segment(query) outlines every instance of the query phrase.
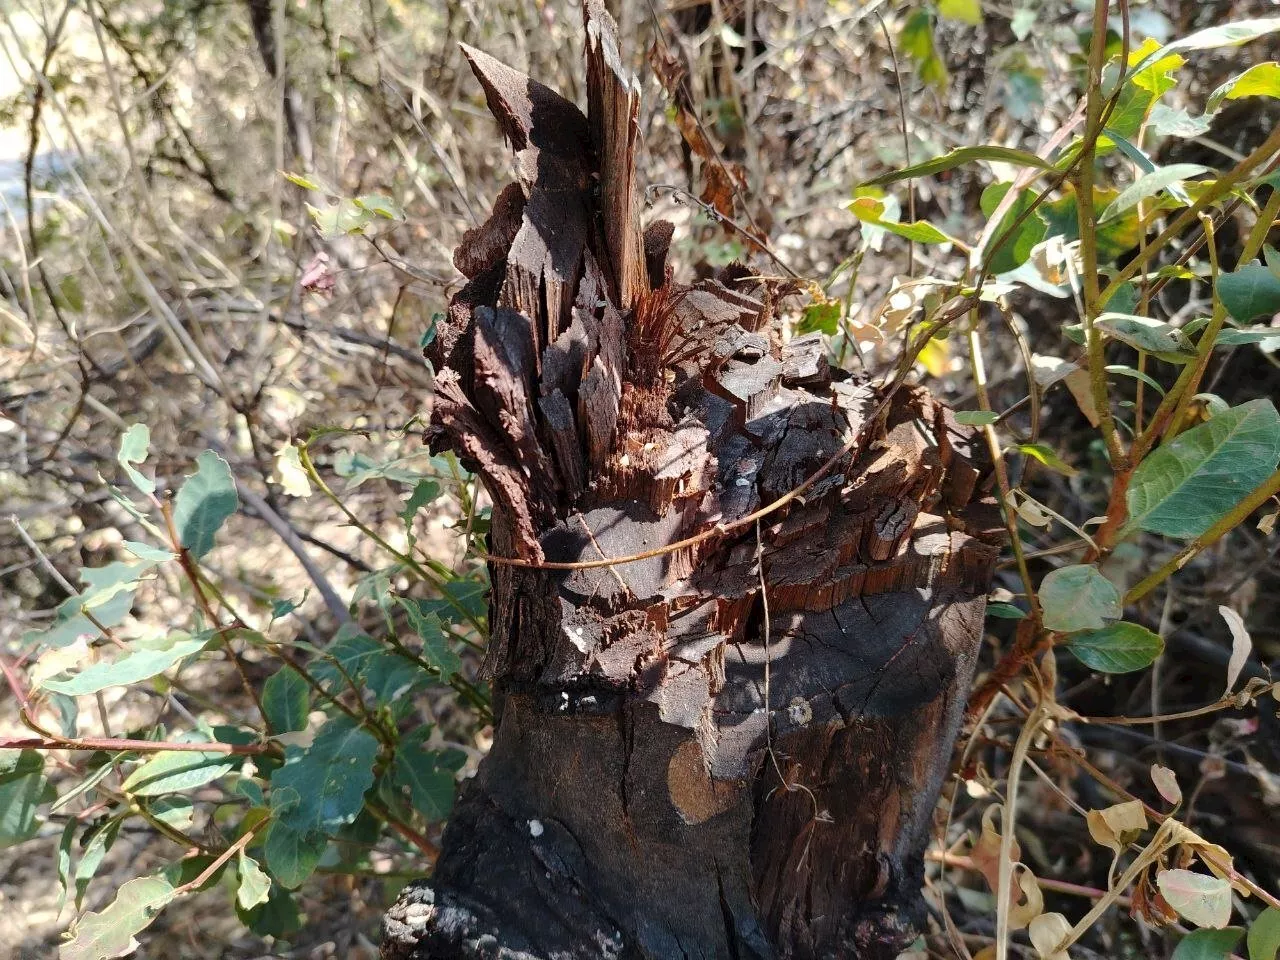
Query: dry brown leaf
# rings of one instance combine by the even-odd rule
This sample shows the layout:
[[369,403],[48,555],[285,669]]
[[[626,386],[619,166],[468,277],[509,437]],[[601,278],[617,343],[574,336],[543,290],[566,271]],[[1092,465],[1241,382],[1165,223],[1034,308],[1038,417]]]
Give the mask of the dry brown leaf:
[[1121,853],[1128,844],[1136,840],[1148,826],[1142,802],[1135,800],[1125,802],[1100,810],[1089,810],[1086,817],[1089,831],[1093,839],[1098,843],[1111,849],[1117,854]]
[[1034,874],[1023,863],[1015,863],[1014,870],[1017,886],[1022,895],[1011,904],[1009,930],[1019,930],[1028,926],[1034,919],[1042,914],[1044,906],[1043,895]]
[[1233,609],[1221,604],[1218,609],[1228,626],[1232,636],[1232,650],[1227,669],[1227,681],[1224,696],[1229,696],[1234,688],[1252,651],[1252,640],[1241,615]]

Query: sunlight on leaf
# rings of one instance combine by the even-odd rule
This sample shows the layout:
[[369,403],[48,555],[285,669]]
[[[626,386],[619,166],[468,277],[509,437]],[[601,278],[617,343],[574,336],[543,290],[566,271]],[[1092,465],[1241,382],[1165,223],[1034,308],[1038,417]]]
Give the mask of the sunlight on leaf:
[[1067,640],[1067,649],[1087,666],[1099,672],[1116,674],[1132,672],[1149,666],[1163,651],[1163,639],[1143,626],[1127,622],[1119,622],[1097,629],[1073,633]]
[[1157,877],[1157,884],[1163,897],[1180,916],[1200,927],[1219,929],[1227,926],[1232,912],[1231,885],[1223,879],[1183,869],[1162,870]]

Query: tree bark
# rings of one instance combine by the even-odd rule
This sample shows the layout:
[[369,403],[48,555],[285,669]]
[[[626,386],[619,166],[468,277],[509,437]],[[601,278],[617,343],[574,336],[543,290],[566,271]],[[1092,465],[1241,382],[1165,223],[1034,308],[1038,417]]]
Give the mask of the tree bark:
[[[493,561],[488,661],[497,718],[493,748],[460,796],[432,878],[410,886],[386,916],[383,953],[386,958],[566,960],[581,958],[891,958],[912,941],[922,921],[922,855],[972,677],[1001,526],[974,435],[920,387],[889,391],[829,367],[821,336],[782,339],[775,305],[794,288],[735,265],[691,286],[675,282],[666,263],[672,225],[640,226],[635,170],[639,86],[621,64],[614,25],[599,0],[584,3],[589,117],[548,88],[470,48],[465,51],[517,160],[518,180],[498,196],[490,220],[463,238],[454,262],[470,280],[454,299],[429,351],[438,372],[430,438],[480,474],[494,502],[490,544]],[[645,558],[575,570],[548,566],[640,555]]]

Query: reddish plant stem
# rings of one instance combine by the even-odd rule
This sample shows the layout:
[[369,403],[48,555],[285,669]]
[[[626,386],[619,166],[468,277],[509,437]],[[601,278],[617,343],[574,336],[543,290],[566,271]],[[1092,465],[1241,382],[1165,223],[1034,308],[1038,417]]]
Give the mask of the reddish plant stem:
[[123,738],[64,738],[53,736],[32,737],[0,737],[0,749],[26,749],[92,751],[107,751],[124,750],[140,753],[173,752],[191,752],[236,755],[259,755],[271,752],[271,747],[257,744],[229,744],[216,742],[202,743],[159,741]]

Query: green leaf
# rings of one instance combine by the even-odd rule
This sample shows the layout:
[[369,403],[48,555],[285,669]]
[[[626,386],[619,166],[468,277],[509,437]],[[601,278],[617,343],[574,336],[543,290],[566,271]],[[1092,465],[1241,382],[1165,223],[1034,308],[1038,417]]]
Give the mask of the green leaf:
[[1045,576],[1037,593],[1042,609],[1044,627],[1050,630],[1065,633],[1103,628],[1108,621],[1115,620],[1122,616],[1119,590],[1092,565],[1078,564],[1056,569]]
[[1228,927],[1223,929],[1202,929],[1193,931],[1180,941],[1171,956],[1171,960],[1225,960],[1230,954],[1244,932],[1242,927]]
[[956,148],[943,155],[888,173],[864,182],[863,186],[882,186],[899,181],[927,176],[947,171],[966,164],[981,161],[990,161],[1045,170],[1054,170],[1053,165],[1030,152],[1008,147],[991,144]]
[[354,624],[344,624],[338,631],[333,640],[323,652],[324,658],[307,667],[313,678],[323,686],[328,693],[336,694],[350,689],[347,677],[358,684],[370,659],[382,652],[382,646]]
[[1273,61],[1254,65],[1243,73],[1227,81],[1214,90],[1206,104],[1206,112],[1211,113],[1217,110],[1224,100],[1234,100],[1253,96],[1280,97],[1280,64]]
[[1139,625],[1120,621],[1097,629],[1072,633],[1067,640],[1067,648],[1084,664],[1094,670],[1106,673],[1126,673],[1145,668],[1159,656],[1163,649],[1163,641],[1158,635]]
[[[350,677],[362,693],[371,694],[378,703],[390,703],[409,691],[428,682],[430,676],[414,659],[373,639],[353,625],[344,625],[325,652],[327,658],[314,664],[310,674],[329,691],[335,693],[351,689],[345,677]],[[395,598],[408,612],[419,602]],[[423,659],[432,662],[433,650],[423,649]],[[433,646],[437,641],[435,636],[428,636]],[[435,621],[438,633],[438,619],[430,618]],[[442,634],[438,642],[443,643]]]
[[1167,44],[1157,54],[1163,55],[1176,50],[1201,50],[1240,45],[1271,33],[1280,30],[1280,18],[1265,18],[1238,21],[1201,30]]
[[301,929],[301,916],[291,894],[279,884],[273,884],[266,902],[249,910],[243,910],[237,903],[236,910],[238,918],[251,931],[261,937],[289,938]]
[[1200,927],[1219,929],[1226,927],[1232,911],[1232,897],[1231,884],[1224,879],[1183,869],[1170,869],[1159,872],[1156,879],[1158,889],[1166,901],[1180,916]]
[[1173,136],[1182,139],[1187,139],[1202,136],[1209,131],[1212,124],[1209,116],[1194,117],[1186,111],[1158,102],[1151,108],[1148,120],[1148,129],[1157,137]]
[[112,599],[121,594],[131,594],[137,587],[137,580],[154,565],[146,560],[133,563],[114,561],[101,568],[86,568],[81,571],[81,578],[89,587],[78,596],[79,606],[85,610],[91,610],[96,615],[99,610],[107,606]]
[[1112,364],[1104,368],[1107,372],[1126,376],[1140,380],[1157,392],[1160,396],[1164,396],[1166,391],[1156,380],[1149,375],[1132,367],[1126,365]]
[[329,837],[343,825],[352,822],[363,807],[363,795],[374,783],[373,767],[378,751],[378,741],[345,714],[328,721],[320,730],[309,748],[286,747],[285,763],[271,775],[271,800],[273,817],[265,847],[266,860],[273,874],[287,887],[296,887],[313,871]]
[[300,731],[306,728],[310,704],[310,687],[304,678],[291,667],[285,666],[268,678],[263,687],[262,698],[263,712],[274,734]]
[[994,411],[973,410],[956,411],[954,415],[957,422],[963,425],[974,426],[983,426],[993,424],[999,419],[999,414]]
[[191,824],[194,818],[194,804],[190,798],[179,796],[158,798],[147,805],[149,811],[155,819],[177,829],[183,829]]
[[1028,615],[1023,610],[1011,604],[999,602],[988,602],[986,609],[987,615],[1001,619],[1019,620],[1024,619]]
[[1268,907],[1249,926],[1247,941],[1249,960],[1275,960],[1280,949],[1280,909]]
[[1280,279],[1264,265],[1254,262],[1229,273],[1221,274],[1218,279],[1217,294],[1223,305],[1235,320],[1241,323],[1247,323],[1260,316],[1270,316],[1280,313]]
[[1005,110],[1015,119],[1027,123],[1033,123],[1043,112],[1045,100],[1042,73],[1036,69],[1010,69],[1004,78],[1004,86],[999,90]]
[[427,750],[420,743],[404,742],[397,748],[392,768],[392,777],[397,786],[407,789],[414,809],[434,823],[447,818],[452,808],[456,786],[456,772],[465,761],[465,755],[456,750]]
[[362,233],[374,217],[374,213],[358,204],[354,199],[342,198],[321,209],[308,204],[306,206],[322,237],[327,240],[335,239],[346,235]]
[[78,276],[74,273],[67,273],[59,280],[53,294],[53,299],[63,308],[76,313],[83,313],[85,306],[85,299],[83,289]]
[[354,489],[370,479],[385,479],[397,482],[416,485],[426,475],[421,469],[409,469],[406,464],[422,462],[421,454],[382,462],[377,462],[362,454],[348,451],[340,451],[334,460],[334,471],[340,476],[350,479],[349,489]]
[[928,222],[920,221],[909,223],[901,223],[885,218],[885,202],[873,196],[859,196],[849,204],[848,208],[859,220],[910,240],[926,244],[936,244],[949,243],[963,246],[959,242]]
[[290,182],[306,190],[333,195],[336,191],[319,178],[313,175],[307,175],[290,172],[282,172],[283,177]]
[[236,905],[237,917],[251,931],[261,937],[290,938],[301,929],[301,916],[291,894],[279,884],[272,884],[267,902],[249,910],[244,910]]
[[920,78],[924,83],[939,87],[945,86],[948,79],[948,71],[937,51],[930,14],[926,9],[920,8],[910,15],[904,24],[898,38],[900,49],[914,60],[918,66]]
[[1143,175],[1156,172],[1159,167],[1149,158],[1145,152],[1130,140],[1109,127],[1104,127],[1104,133],[1115,145],[1123,153],[1137,165]]
[[[1038,213],[1033,213],[1023,219],[1011,237],[1004,241],[991,257],[990,271],[995,274],[1002,274],[1013,270],[1027,262],[1034,247],[1046,238],[1046,223]],[[993,244],[1030,209],[1034,199],[1030,191],[1024,190],[1001,220],[998,228],[993,231]],[[988,185],[983,191],[980,200],[980,208],[987,217],[992,216],[1013,184],[1009,182],[999,182]]]
[[1203,533],[1269,477],[1280,460],[1280,416],[1270,400],[1258,399],[1222,412],[1205,423],[1188,430],[1149,454],[1135,471],[1126,497],[1130,519],[1124,532],[1140,529],[1179,539],[1192,539]]
[[[86,590],[63,601],[57,608],[55,621],[47,630],[26,632],[22,640],[28,644],[41,644],[57,648],[65,647],[81,636],[95,638],[103,635],[98,624],[109,629],[119,624],[130,612],[139,576],[153,565],[149,561],[131,565],[116,561],[99,568],[84,568],[79,577],[87,586]],[[92,622],[85,614],[87,609],[98,623]]]
[[134,486],[145,494],[153,494],[155,490],[155,481],[136,470],[133,464],[141,463],[146,460],[149,450],[150,435],[148,426],[143,423],[134,423],[122,434],[117,455],[117,460]]
[[[123,815],[112,819],[86,832],[81,841],[83,850],[74,872],[75,904],[77,910],[81,909],[84,896],[103,859],[116,840],[124,818]],[[109,773],[111,767],[102,768]]]
[[176,554],[166,549],[160,548],[138,541],[124,540],[122,546],[135,557],[150,564],[164,563],[176,559]]
[[1072,476],[1076,474],[1076,470],[1060,458],[1054,450],[1046,444],[1038,443],[1021,443],[1012,445],[1011,449],[1018,451],[1036,460],[1051,469],[1066,476]]
[[[329,838],[325,833],[300,830],[287,823],[275,821],[268,828],[263,850],[264,859],[274,876],[284,888],[295,889],[311,876],[328,846]],[[284,795],[291,799],[296,795],[294,791],[287,791]]]
[[123,790],[137,796],[155,796],[167,793],[188,791],[215,780],[231,771],[236,762],[231,755],[223,753],[184,751],[160,751],[132,772],[124,781]]
[[981,25],[983,17],[980,0],[938,0],[938,12],[944,18],[956,20],[973,25]]
[[837,334],[838,324],[842,310],[841,303],[834,301],[811,303],[804,308],[797,332],[801,335],[819,331],[829,336]]
[[1130,52],[1128,63],[1135,70],[1128,79],[1133,87],[1149,92],[1157,98],[1175,87],[1177,82],[1173,74],[1185,63],[1185,59],[1176,53],[1173,47],[1160,48],[1158,41],[1149,37],[1136,49]]
[[[1136,211],[1130,211],[1105,224],[1100,224],[1096,232],[1099,262],[1110,263],[1138,245],[1140,226]],[[1061,236],[1065,244],[1079,239],[1079,221],[1078,200],[1074,190],[1064,186],[1064,196],[1057,200],[1042,205],[1040,209],[1047,225],[1046,236]],[[1119,195],[1119,191],[1111,188],[1096,187],[1094,191],[1094,209],[1099,210],[1104,209]]]
[[405,218],[405,213],[401,207],[394,199],[384,195],[371,194],[356,197],[354,202],[360,208],[376,216],[402,222]]
[[198,560],[212,549],[216,532],[227,518],[237,511],[239,503],[234,481],[228,463],[212,451],[206,450],[197,457],[197,472],[186,480],[175,498],[173,520],[182,545],[187,548],[193,559]]
[[238,875],[236,902],[238,908],[247,911],[267,902],[270,896],[271,880],[254,859],[245,854],[242,848],[239,854],[237,877]]
[[1194,358],[1195,350],[1184,333],[1171,325],[1152,318],[1129,314],[1109,312],[1101,314],[1095,321],[1093,325],[1108,335],[1136,349],[1143,350],[1169,362],[1185,363]]
[[86,914],[73,925],[74,936],[71,941],[62,945],[59,951],[59,960],[105,960],[129,952],[135,935],[150,925],[162,908],[174,898],[175,890],[168,880],[161,876],[135,878],[124,883],[120,888],[114,901],[102,911]]
[[399,515],[406,528],[410,550],[416,542],[416,538],[413,532],[414,519],[421,508],[437,499],[440,493],[440,486],[436,481],[429,479],[423,479],[418,482],[405,502],[405,506]]
[[179,633],[162,641],[161,645],[149,648],[135,649],[113,661],[94,664],[67,679],[45,679],[40,686],[50,690],[72,696],[88,695],[112,686],[126,686],[156,676],[186,658],[200,652],[210,640],[209,634],[203,633],[194,637]]
[[1098,221],[1100,225],[1115,220],[1124,213],[1138,205],[1142,200],[1155,195],[1177,183],[1206,172],[1209,168],[1200,164],[1178,163],[1159,168],[1138,178],[1134,183],[1122,191],[1102,212]]
[[[1262,326],[1247,328],[1238,328],[1224,327],[1217,336],[1214,342],[1215,348],[1236,346],[1246,344],[1263,344],[1265,349],[1270,350],[1280,345],[1280,329]],[[1270,343],[1275,340],[1275,344]]]
[[71,851],[76,831],[80,825],[76,818],[70,817],[67,822],[61,835],[57,850],[56,859],[60,890],[57,902],[56,910],[59,915],[65,905],[70,883],[71,859]]
[[51,801],[56,795],[43,774],[44,757],[36,750],[0,750],[0,849],[15,845],[33,837],[39,826],[37,812],[40,805]]
[[422,641],[422,656],[424,660],[439,668],[446,677],[461,670],[461,661],[442,628],[439,616],[423,607],[419,601],[402,598],[397,598],[408,615],[411,629]]

